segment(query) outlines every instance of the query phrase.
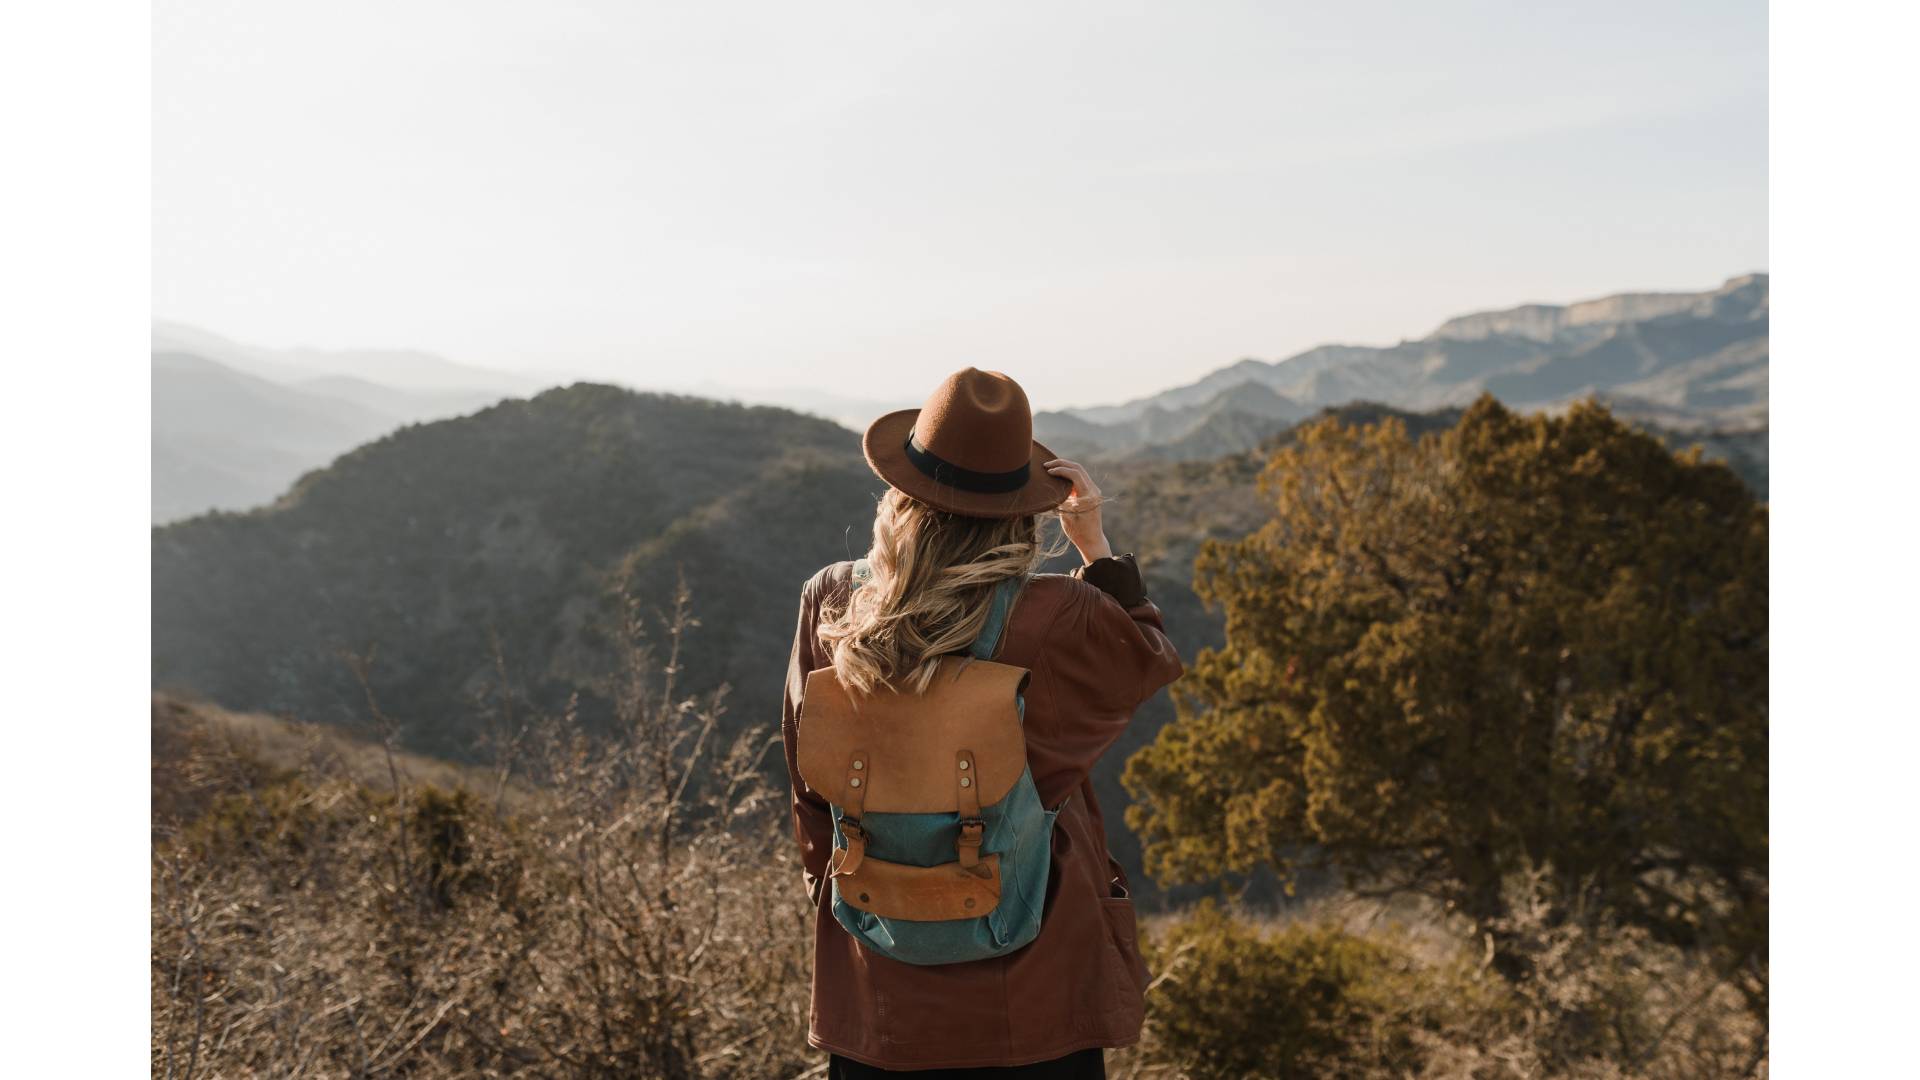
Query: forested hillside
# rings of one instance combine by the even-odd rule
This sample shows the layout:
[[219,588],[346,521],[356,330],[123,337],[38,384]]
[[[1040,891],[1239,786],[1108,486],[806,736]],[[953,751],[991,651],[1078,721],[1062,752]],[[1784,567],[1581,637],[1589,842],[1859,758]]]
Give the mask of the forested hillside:
[[624,574],[643,603],[665,608],[682,576],[697,597],[703,625],[690,642],[689,668],[705,681],[733,684],[735,713],[765,718],[776,705],[799,585],[820,565],[859,545],[879,483],[864,469],[853,433],[830,423],[776,409],[743,407],[583,384],[497,405],[473,416],[399,430],[310,475],[276,504],[254,512],[210,514],[153,533],[153,678],[156,686],[186,688],[231,706],[343,723],[364,717],[366,704],[346,656],[369,656],[370,682],[382,706],[404,724],[408,746],[453,757],[474,756],[488,701],[497,695],[501,663],[516,692],[553,707],[578,690],[589,719],[604,705],[591,680],[604,666],[604,634],[621,613],[617,592]]
[[[880,482],[863,465],[854,433],[831,423],[788,412],[580,384],[457,419],[402,429],[310,475],[275,505],[248,513],[212,513],[153,533],[153,683],[209,697],[222,705],[338,724],[365,723],[369,706],[352,658],[361,656],[369,686],[411,749],[459,760],[484,758],[506,719],[502,687],[527,704],[556,711],[574,694],[588,723],[606,715],[606,641],[630,595],[647,611],[665,610],[684,580],[700,622],[685,644],[689,690],[728,684],[729,726],[775,718],[799,587],[819,566],[864,552]],[[1192,593],[1192,564],[1202,540],[1244,536],[1264,519],[1254,480],[1271,450],[1295,437],[1290,429],[1258,449],[1203,462],[1122,461],[1100,469],[1114,543],[1141,556],[1151,590],[1184,654],[1220,642],[1220,621]],[[1150,742],[1173,713],[1164,693],[1148,704],[1096,775],[1116,856],[1139,878],[1139,846],[1119,812],[1130,800],[1117,779],[1128,753]],[[1345,424],[1397,416],[1416,434],[1451,426],[1457,410],[1418,415],[1368,404],[1328,411]]]

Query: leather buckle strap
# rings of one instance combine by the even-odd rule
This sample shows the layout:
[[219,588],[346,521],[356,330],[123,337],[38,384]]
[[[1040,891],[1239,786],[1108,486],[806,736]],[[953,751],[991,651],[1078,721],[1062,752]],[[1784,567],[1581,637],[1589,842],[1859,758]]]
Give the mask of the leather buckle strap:
[[991,872],[987,864],[982,861],[980,852],[984,836],[985,821],[979,818],[963,818],[959,824],[959,835],[956,841],[957,862],[962,871],[978,877],[988,877]]
[[839,877],[852,874],[859,869],[864,859],[867,836],[859,820],[850,816],[843,816],[839,823],[840,829],[847,842],[847,847],[836,851],[830,862],[829,877]]
[[962,869],[977,876],[983,876],[980,852],[984,836],[985,821],[979,818],[963,818],[959,823],[959,835],[956,841],[957,861]]

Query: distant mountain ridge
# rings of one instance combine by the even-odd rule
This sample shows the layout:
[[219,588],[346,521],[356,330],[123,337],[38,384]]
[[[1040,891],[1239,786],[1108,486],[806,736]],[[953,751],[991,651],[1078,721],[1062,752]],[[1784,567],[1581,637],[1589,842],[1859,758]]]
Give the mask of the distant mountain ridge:
[[287,384],[331,376],[343,376],[404,390],[437,392],[488,393],[491,399],[534,392],[550,384],[530,376],[458,363],[428,352],[410,349],[356,349],[326,350],[307,348],[275,349],[242,343],[189,324],[155,319],[150,329],[151,353],[185,353],[197,355],[254,376]]
[[542,385],[530,377],[465,365],[417,350],[351,350],[273,349],[245,344],[188,324],[158,320],[151,323],[152,521],[157,524],[212,510],[237,510],[263,505],[282,494],[304,473],[365,442],[404,425],[464,414],[506,397],[529,394]]
[[269,502],[286,490],[301,474],[399,425],[394,417],[352,401],[311,393],[243,373],[194,353],[156,352],[151,356],[151,517],[155,524],[214,509],[237,509]]
[[338,374],[281,382],[247,372],[194,352],[156,351],[151,355],[151,519],[156,525],[212,510],[237,510],[263,505],[283,494],[303,474],[364,443],[404,425],[466,413],[500,399],[498,391],[404,390]]
[[1767,425],[1769,275],[1758,273],[1731,278],[1718,288],[1695,293],[1627,293],[1564,305],[1532,304],[1448,319],[1427,337],[1386,347],[1326,345],[1274,363],[1247,358],[1183,386],[1124,403],[1040,413],[1035,433],[1059,453],[1192,459],[1255,445],[1316,410],[1364,400],[1417,411],[1463,406],[1485,391],[1521,409],[1555,408],[1588,395],[1600,398],[1624,416],[1674,429],[1707,431],[1756,430]]
[[1708,319],[1721,314],[1728,300],[1735,300],[1735,316],[1744,317],[1757,312],[1740,306],[1751,301],[1753,288],[1757,287],[1758,315],[1767,313],[1767,274],[1745,274],[1730,279],[1718,289],[1699,293],[1627,293],[1564,305],[1527,304],[1503,310],[1477,313],[1448,319],[1430,336],[1460,340],[1482,340],[1492,337],[1520,337],[1548,343],[1570,329],[1638,322],[1684,314]]

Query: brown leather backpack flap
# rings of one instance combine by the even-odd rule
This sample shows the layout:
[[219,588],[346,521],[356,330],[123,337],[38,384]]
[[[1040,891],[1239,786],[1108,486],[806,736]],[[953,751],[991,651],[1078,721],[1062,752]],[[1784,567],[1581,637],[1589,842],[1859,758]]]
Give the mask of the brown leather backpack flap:
[[994,853],[980,859],[978,874],[964,870],[955,862],[927,868],[866,858],[855,873],[836,879],[841,898],[852,906],[879,916],[907,921],[937,921],[969,918],[988,914],[996,908],[1001,893],[1000,856]]
[[[948,658],[925,693],[916,695],[884,691],[854,700],[827,667],[809,674],[796,733],[796,765],[805,783],[830,802],[841,806],[860,805],[863,812],[920,813],[956,812],[960,804],[960,784],[976,785],[981,805],[992,805],[1004,797],[1026,768],[1025,744],[1015,697],[1030,675],[1026,669],[975,659]],[[962,750],[972,757],[965,771],[957,767]]]

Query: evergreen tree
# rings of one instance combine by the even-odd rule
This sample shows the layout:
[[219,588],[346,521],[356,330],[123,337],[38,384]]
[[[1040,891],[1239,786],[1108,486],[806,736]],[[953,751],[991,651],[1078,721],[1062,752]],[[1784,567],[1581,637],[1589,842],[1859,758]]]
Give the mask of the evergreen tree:
[[1317,423],[1272,458],[1260,481],[1273,517],[1245,539],[1208,542],[1196,564],[1196,591],[1226,614],[1226,645],[1202,653],[1176,691],[1180,717],[1129,762],[1125,781],[1141,801],[1128,812],[1152,872],[1164,881],[1197,881],[1257,867],[1337,869],[1359,889],[1423,894],[1466,916],[1494,943],[1501,972],[1523,978],[1528,961],[1500,932],[1508,914],[1502,884],[1520,869],[1547,868],[1563,910],[1637,923],[1680,945],[1713,948],[1752,995],[1764,995],[1767,886],[1767,512],[1727,467],[1671,451],[1589,403],[1558,417],[1517,415],[1485,396],[1452,429],[1411,441],[1397,420],[1357,429]]

